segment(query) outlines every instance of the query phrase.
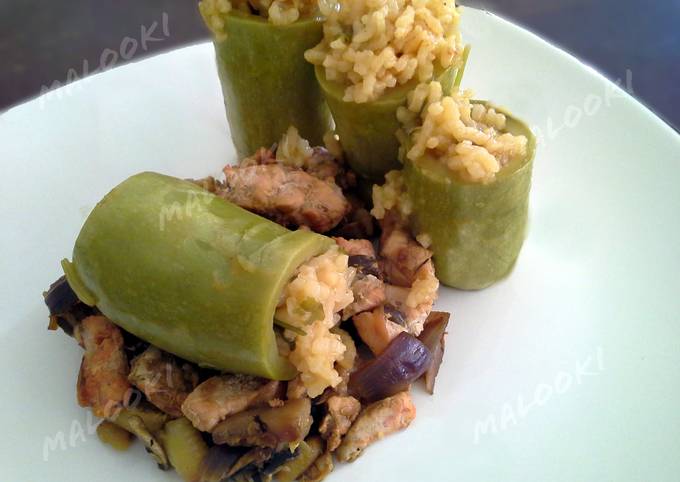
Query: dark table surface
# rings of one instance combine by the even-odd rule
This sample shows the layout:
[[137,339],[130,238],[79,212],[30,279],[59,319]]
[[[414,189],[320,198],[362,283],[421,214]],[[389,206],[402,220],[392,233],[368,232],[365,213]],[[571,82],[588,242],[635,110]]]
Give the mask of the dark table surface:
[[[196,0],[149,0],[142,2],[103,0],[0,0],[0,111],[51,88],[99,70],[102,61],[108,68],[149,55],[209,38],[196,9]],[[634,95],[674,127],[680,127],[680,0],[649,0],[645,2],[624,0],[463,0],[463,4],[488,9],[529,28],[601,71],[612,80],[629,78]]]

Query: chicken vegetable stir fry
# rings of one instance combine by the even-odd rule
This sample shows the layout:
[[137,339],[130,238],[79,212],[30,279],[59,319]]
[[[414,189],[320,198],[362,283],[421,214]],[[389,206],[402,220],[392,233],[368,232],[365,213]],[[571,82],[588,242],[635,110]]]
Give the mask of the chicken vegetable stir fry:
[[[65,273],[46,293],[52,328],[60,327],[85,349],[77,385],[77,401],[103,419],[98,432],[101,440],[121,450],[138,438],[162,469],[173,467],[186,481],[321,480],[333,470],[336,461],[352,461],[374,442],[411,424],[416,412],[410,393],[412,383],[428,374],[433,378],[443,345],[444,330],[427,330],[438,288],[429,250],[420,245],[405,226],[388,216],[377,224],[360,198],[352,171],[325,147],[312,147],[291,127],[276,145],[264,147],[224,171],[224,178],[182,181],[147,173],[135,176],[114,189],[87,220]],[[231,318],[201,327],[181,316],[186,303],[199,303],[202,298],[185,291],[174,300],[166,296],[163,310],[139,302],[127,289],[153,300],[164,294],[149,287],[146,276],[174,276],[145,258],[115,259],[115,252],[137,249],[139,240],[120,241],[105,255],[106,243],[89,244],[100,235],[114,238],[131,218],[142,231],[162,209],[154,193],[179,200],[183,194],[206,196],[197,206],[195,216],[168,220],[161,238],[148,231],[145,250],[161,254],[172,248],[176,265],[196,270],[196,256],[230,255],[234,262],[218,276],[219,264],[204,272],[214,297],[231,291],[264,304],[267,292],[275,295],[267,312],[239,305]],[[220,341],[230,357],[214,355],[196,343],[208,330],[233,331],[253,341]],[[269,370],[248,361],[269,338],[284,370]],[[275,260],[272,245],[293,257],[295,265],[286,264],[286,279],[268,278]],[[143,285],[113,285],[116,277],[143,269]],[[346,236],[362,210],[370,224],[358,230],[359,237]],[[198,253],[177,251],[176,239],[199,247]],[[117,266],[98,272],[99,255]],[[223,205],[229,205],[227,222],[216,218]],[[269,319],[258,332],[248,319]],[[136,315],[134,322],[121,315],[122,307]],[[156,327],[141,321],[145,316],[154,321]],[[431,335],[422,341],[417,336],[427,333]],[[226,314],[219,306],[210,309]]]

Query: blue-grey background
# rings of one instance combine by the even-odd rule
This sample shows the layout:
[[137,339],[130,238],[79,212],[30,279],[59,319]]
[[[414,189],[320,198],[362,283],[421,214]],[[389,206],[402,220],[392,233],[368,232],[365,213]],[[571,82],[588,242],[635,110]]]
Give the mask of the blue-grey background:
[[[155,53],[209,38],[196,9],[196,0],[148,0],[144,1],[84,0],[0,0],[0,111],[38,94],[44,90],[95,71],[102,63],[115,66]],[[514,21],[545,37],[599,70],[614,81],[622,79],[633,86],[634,95],[677,129],[680,125],[680,0],[510,0],[462,0],[463,4],[488,9]],[[133,39],[125,44],[126,59],[105,50],[110,49],[118,53],[126,36]],[[167,30],[163,30],[164,18]]]

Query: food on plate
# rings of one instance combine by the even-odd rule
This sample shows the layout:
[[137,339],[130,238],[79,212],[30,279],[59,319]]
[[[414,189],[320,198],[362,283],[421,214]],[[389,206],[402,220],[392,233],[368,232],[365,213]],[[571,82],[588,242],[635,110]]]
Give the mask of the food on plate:
[[463,289],[483,289],[505,277],[513,267],[525,238],[528,215],[528,203],[535,146],[535,139],[527,125],[491,103],[471,100],[471,92],[456,91],[449,96],[438,82],[418,85],[409,95],[407,104],[398,111],[403,128],[400,132],[404,169],[387,174],[385,185],[374,187],[374,215],[383,222],[393,216],[409,226],[419,242],[431,249],[438,279],[448,286]]
[[[197,482],[232,480],[322,480],[334,469],[334,459],[352,461],[370,444],[412,422],[416,412],[408,392],[419,378],[433,379],[441,359],[443,331],[439,325],[428,327],[438,287],[429,251],[418,244],[405,225],[383,223],[382,235],[375,230],[367,207],[359,200],[355,175],[344,163],[341,152],[311,145],[291,126],[275,145],[260,148],[236,164],[225,167],[222,179],[182,180],[148,171],[132,176],[111,190],[90,213],[76,241],[71,261],[62,261],[65,274],[44,295],[50,311],[50,329],[62,328],[85,348],[76,390],[78,402],[103,420],[97,429],[100,440],[122,451],[138,438],[161,468],[174,468],[183,480]],[[370,218],[370,230],[355,227],[360,211]],[[342,237],[351,230],[363,234],[360,238]]]
[[256,149],[275,143],[291,124],[296,126],[304,137],[317,145],[322,144],[323,136],[331,127],[330,116],[315,78],[313,66],[305,61],[304,52],[318,43],[322,37],[322,27],[315,1],[306,0],[267,0],[246,2],[242,0],[201,0],[199,7],[206,24],[212,32],[219,77],[232,139],[240,158],[252,154]]
[[398,145],[395,133],[399,126],[396,116],[397,108],[403,104],[409,91],[419,83],[435,79],[450,87],[464,62],[464,48],[459,30],[459,12],[454,1],[444,2],[437,0],[404,0],[388,1],[340,0],[336,2],[320,2],[321,12],[326,16],[322,41],[304,54],[306,59],[316,66],[316,75],[334,118],[336,129],[350,165],[360,176],[379,182],[388,170],[399,168]]
[[[469,49],[462,46],[456,3],[430,0],[323,0],[201,0],[198,8],[212,31],[229,123],[240,161],[224,166],[221,178],[180,179],[148,171],[133,175],[113,188],[90,213],[77,238],[70,260],[61,262],[65,274],[43,294],[50,313],[49,328],[73,336],[84,351],[76,383],[77,402],[103,420],[96,430],[100,440],[121,451],[138,438],[161,469],[174,468],[186,482],[322,481],[337,462],[352,462],[373,443],[412,424],[417,413],[411,394],[420,379],[431,395],[443,360],[450,313],[435,310],[440,284],[465,289],[481,289],[503,278],[513,266],[524,241],[535,139],[525,124],[491,103],[472,100],[472,94],[459,88]],[[332,132],[319,84],[334,115],[337,131]]]
[[335,243],[331,239],[307,230],[292,231],[225,201],[189,182],[153,173],[142,173],[131,177],[112,190],[93,210],[82,228],[74,247],[72,262],[64,261],[67,280],[83,302],[96,306],[106,316],[127,331],[162,349],[205,367],[278,379],[292,379],[295,368],[279,354],[272,324],[274,313],[288,281],[302,265],[322,255],[333,256]]

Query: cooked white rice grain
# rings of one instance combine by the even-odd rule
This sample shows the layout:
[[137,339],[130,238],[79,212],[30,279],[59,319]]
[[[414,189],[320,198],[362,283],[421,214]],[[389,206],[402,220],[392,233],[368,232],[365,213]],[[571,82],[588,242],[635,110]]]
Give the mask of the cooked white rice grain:
[[321,11],[327,18],[324,27],[324,37],[321,43],[306,52],[305,58],[313,64],[323,66],[327,79],[345,84],[344,101],[361,103],[375,100],[389,89],[406,83],[416,77],[420,83],[431,80],[437,68],[446,69],[461,62],[463,47],[459,27],[459,12],[454,1],[428,0],[322,0],[319,5]]
[[492,182],[499,171],[512,160],[526,155],[528,141],[526,137],[503,132],[506,126],[506,116],[483,104],[471,104],[472,91],[456,92],[449,96],[444,96],[441,85],[437,82],[422,83],[408,95],[407,105],[399,109],[397,116],[403,127],[398,136],[403,145],[410,146],[405,156],[413,162],[425,156],[440,161],[465,181],[485,183]]

